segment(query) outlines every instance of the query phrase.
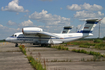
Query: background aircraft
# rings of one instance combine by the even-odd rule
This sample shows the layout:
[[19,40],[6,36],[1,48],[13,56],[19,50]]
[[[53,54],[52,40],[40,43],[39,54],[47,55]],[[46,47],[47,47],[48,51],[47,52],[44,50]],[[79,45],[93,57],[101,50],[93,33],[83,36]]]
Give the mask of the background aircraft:
[[16,48],[18,45],[18,43],[33,43],[33,45],[37,45],[46,46],[53,44],[59,44],[63,43],[68,42],[82,38],[89,37],[87,36],[92,36],[93,35],[92,32],[97,23],[101,20],[99,19],[85,19],[86,22],[82,28],[82,30],[81,28],[78,32],[77,30],[77,33],[69,33],[72,28],[72,26],[68,26],[64,27],[64,30],[60,33],[54,33],[44,32],[43,29],[36,27],[26,27],[22,29],[22,32],[16,33],[15,33],[11,36],[5,39],[6,41],[15,43],[16,45],[15,44]]

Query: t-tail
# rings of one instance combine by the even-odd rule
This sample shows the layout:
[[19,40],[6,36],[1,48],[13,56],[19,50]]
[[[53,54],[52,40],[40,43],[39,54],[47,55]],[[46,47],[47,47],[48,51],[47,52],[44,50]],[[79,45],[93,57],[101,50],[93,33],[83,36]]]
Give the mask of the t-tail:
[[103,19],[85,19],[86,23],[85,23],[83,28],[80,30],[76,32],[79,33],[83,33],[83,37],[89,36],[93,35],[92,32],[94,28],[97,24],[98,22],[102,20]]
[[74,26],[65,26],[62,32],[62,34],[67,33],[69,33],[73,27]]

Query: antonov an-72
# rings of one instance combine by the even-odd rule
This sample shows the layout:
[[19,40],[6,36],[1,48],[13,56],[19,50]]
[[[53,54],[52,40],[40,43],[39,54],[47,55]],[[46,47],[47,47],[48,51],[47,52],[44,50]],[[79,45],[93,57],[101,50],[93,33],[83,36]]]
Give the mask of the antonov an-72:
[[16,33],[15,33],[11,36],[5,39],[6,41],[15,43],[17,45],[15,45],[17,48],[19,42],[20,43],[33,43],[35,45],[47,46],[53,44],[59,44],[72,41],[75,40],[86,37],[94,35],[92,33],[92,32],[97,23],[101,20],[99,19],[85,19],[86,22],[81,30],[77,31],[77,33],[69,33],[71,28],[73,27],[69,26],[64,27],[64,31],[63,29],[62,33],[54,33],[44,32],[43,29],[36,27],[26,27],[22,29],[22,32]]

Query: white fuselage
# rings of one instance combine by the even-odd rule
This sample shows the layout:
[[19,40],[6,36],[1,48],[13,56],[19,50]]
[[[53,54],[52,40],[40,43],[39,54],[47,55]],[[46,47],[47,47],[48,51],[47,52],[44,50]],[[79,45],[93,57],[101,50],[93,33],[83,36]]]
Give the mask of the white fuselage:
[[6,37],[6,41],[12,42],[17,44],[16,45],[17,47],[18,44],[17,43],[28,43],[39,44],[43,45],[48,44],[58,44],[72,41],[78,39],[86,37],[93,35],[94,34],[91,34],[93,30],[96,25],[100,20],[98,19],[87,19],[85,20],[86,22],[81,29],[82,30],[77,31],[77,33],[69,33],[71,29],[71,27],[69,26],[64,27],[64,28],[63,32],[58,34],[59,33],[54,33],[44,32],[43,29],[42,29],[38,27],[28,27],[22,28],[22,32],[16,33],[14,35],[7,38]]
[[[26,35],[21,32],[18,33],[15,33],[13,36],[10,36],[10,37],[6,38],[6,41],[13,42],[13,43],[35,43],[35,44],[60,44],[61,43],[69,42],[78,39],[85,37],[83,36],[83,33],[66,33],[66,34],[56,34],[56,33],[51,33],[54,34],[62,38],[55,38],[55,37],[50,37],[50,36],[41,36],[41,37],[37,35],[34,34],[34,35],[29,35],[30,34]],[[85,36],[86,37],[86,36]]]

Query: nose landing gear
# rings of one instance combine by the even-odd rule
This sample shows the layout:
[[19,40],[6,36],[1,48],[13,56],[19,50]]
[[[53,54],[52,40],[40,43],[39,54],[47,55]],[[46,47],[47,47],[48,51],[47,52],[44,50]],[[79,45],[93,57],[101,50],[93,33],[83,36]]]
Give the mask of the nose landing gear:
[[16,42],[15,47],[18,47],[18,43],[17,44]]

